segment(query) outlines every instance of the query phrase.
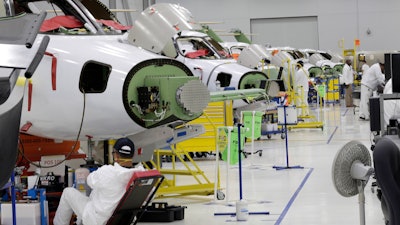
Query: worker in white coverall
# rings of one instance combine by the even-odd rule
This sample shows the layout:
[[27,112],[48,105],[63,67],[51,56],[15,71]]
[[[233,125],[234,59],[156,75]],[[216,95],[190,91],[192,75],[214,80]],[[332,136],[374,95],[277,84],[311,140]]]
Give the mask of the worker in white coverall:
[[360,61],[361,65],[361,71],[359,71],[363,74],[365,74],[368,69],[370,68],[368,64],[367,64],[365,60],[362,60]]
[[305,111],[299,111],[299,114],[308,115],[309,115],[308,106],[308,102],[309,82],[309,74],[307,70],[303,67],[304,65],[303,61],[298,61],[296,67],[296,71],[294,79],[294,87],[297,94],[299,100],[296,104],[298,108],[299,108]]
[[[400,100],[385,100],[384,103],[384,118],[386,125],[388,125],[391,118],[400,118]],[[389,79],[384,88],[383,94],[392,94],[392,79]]]
[[369,102],[369,98],[373,96],[373,91],[377,90],[379,86],[383,87],[385,83],[384,67],[384,63],[375,63],[363,74],[361,82],[361,96],[360,103],[359,118],[363,120],[370,120]]
[[89,197],[87,196],[75,188],[69,187],[65,188],[62,194],[53,222],[54,225],[69,225],[73,213],[77,214],[77,222],[81,222],[85,225],[104,225],[109,219],[126,190],[126,186],[135,171],[143,171],[144,167],[132,168],[132,159],[134,151],[134,147],[133,142],[126,138],[118,139],[114,146],[113,156],[114,158],[114,165],[104,165],[95,171],[89,174],[86,181],[92,190]]

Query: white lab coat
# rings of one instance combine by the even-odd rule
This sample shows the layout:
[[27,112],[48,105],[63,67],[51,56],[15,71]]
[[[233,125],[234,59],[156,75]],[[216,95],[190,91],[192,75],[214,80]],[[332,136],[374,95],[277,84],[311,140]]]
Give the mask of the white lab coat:
[[379,63],[375,63],[377,64],[374,64],[363,74],[361,82],[361,94],[359,116],[366,119],[369,119],[370,115],[369,110],[369,98],[372,97],[373,91],[377,90],[378,85],[384,85],[385,80],[385,76],[382,72]]
[[79,191],[73,188],[65,188],[62,195],[53,221],[54,225],[68,225],[73,211],[77,216],[78,220],[82,220],[83,225],[103,225],[107,222],[126,190],[126,186],[134,171],[144,171],[143,167],[130,169],[122,167],[117,163],[113,165],[105,165],[90,174],[87,179],[87,183],[92,189],[90,196],[88,197],[83,194]]
[[362,77],[361,84],[366,86],[370,88],[374,91],[376,91],[378,86],[379,85],[383,85],[385,81],[385,76],[382,72],[379,63],[375,63],[377,64],[374,64],[364,73]]
[[352,67],[347,64],[345,64],[342,70],[342,80],[343,84],[347,85],[352,84],[353,84],[354,80],[354,72],[352,68]]
[[301,91],[303,88],[303,95],[299,102],[296,103],[297,106],[304,106],[305,111],[304,114],[307,115],[309,114],[308,109],[308,102],[309,82],[309,74],[307,70],[303,68],[301,68],[297,70],[295,74],[294,83],[295,90],[298,96],[301,96]]
[[343,68],[342,73],[342,83],[346,85],[345,90],[345,103],[346,107],[353,107],[353,103],[352,92],[353,92],[352,85],[354,81],[354,72],[351,66],[350,66],[346,63]]
[[[389,119],[393,117],[393,118],[397,118],[400,117],[400,100],[385,100],[384,103],[384,119],[387,126],[389,123]],[[392,79],[389,79],[385,86],[383,93],[386,94],[392,94]]]

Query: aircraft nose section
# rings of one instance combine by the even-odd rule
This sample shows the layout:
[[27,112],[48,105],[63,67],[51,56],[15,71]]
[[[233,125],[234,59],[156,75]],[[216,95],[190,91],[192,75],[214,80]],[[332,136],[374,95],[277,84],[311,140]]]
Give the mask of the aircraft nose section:
[[152,59],[144,61],[136,65],[128,74],[124,83],[123,90],[123,103],[126,111],[131,118],[138,124],[146,128],[150,128],[175,122],[176,121],[190,121],[200,116],[210,100],[210,95],[206,86],[196,77],[194,77],[190,70],[182,63],[172,59],[161,58],[163,59]]
[[250,71],[252,72],[248,72],[243,75],[239,82],[239,89],[247,89],[256,88],[265,89],[266,91],[267,86],[267,82],[268,78],[267,77],[264,73],[256,71]]

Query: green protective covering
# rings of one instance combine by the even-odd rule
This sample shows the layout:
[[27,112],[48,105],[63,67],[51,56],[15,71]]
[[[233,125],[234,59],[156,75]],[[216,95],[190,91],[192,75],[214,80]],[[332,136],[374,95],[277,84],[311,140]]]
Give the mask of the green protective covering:
[[[243,113],[242,111],[245,130],[246,130],[245,135],[246,138],[256,139],[261,137],[261,125],[263,113],[259,111],[244,111]],[[254,128],[254,137],[252,136],[253,130]],[[253,115],[254,112],[254,117]]]
[[333,68],[333,75],[336,75],[341,74],[344,66],[344,64],[337,64],[339,65],[335,65]]
[[222,42],[224,41],[209,27],[210,26],[202,25],[202,30],[199,31],[205,33],[209,36],[216,41],[221,43]]
[[[230,164],[233,165],[237,164],[239,159],[239,155],[238,140],[239,142],[238,133],[238,128],[236,127],[235,126],[231,132],[230,141],[230,149],[228,149],[228,144],[226,144],[221,156],[222,160],[227,161],[228,161],[228,152],[229,150],[230,158]],[[242,127],[240,131],[241,135],[241,149],[245,148],[244,147],[245,137],[245,129],[243,128]],[[229,141],[228,138],[228,129],[226,128],[220,132],[220,136],[225,134],[225,140]]]
[[246,35],[239,30],[232,30],[232,31],[234,34],[235,39],[239,42],[241,42],[251,44],[251,42],[246,36]]
[[261,83],[263,83],[260,81],[266,80],[264,81],[268,80],[268,79],[265,73],[262,72],[252,71],[247,73],[243,76],[242,77],[240,81],[239,88],[240,89],[248,89],[249,87],[254,88],[260,88]]
[[268,77],[268,78],[273,80],[278,78],[279,72],[279,68],[275,67],[270,67],[266,66],[263,70],[263,71]]
[[317,90],[320,97],[325,97],[326,93],[326,87],[323,83],[322,85],[317,85]]
[[324,73],[322,69],[319,67],[312,67],[308,69],[308,71],[310,75],[310,77],[319,77]]

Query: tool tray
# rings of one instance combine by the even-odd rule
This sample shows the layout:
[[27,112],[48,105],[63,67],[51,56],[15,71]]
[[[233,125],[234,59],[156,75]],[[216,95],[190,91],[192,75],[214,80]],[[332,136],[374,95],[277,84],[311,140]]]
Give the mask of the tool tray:
[[139,217],[139,222],[171,222],[177,220],[183,220],[184,218],[184,209],[187,207],[181,206],[173,206],[175,205],[168,206],[168,203],[164,202],[153,202],[152,205],[147,207],[146,209],[139,212],[138,215],[141,215],[140,219]]

